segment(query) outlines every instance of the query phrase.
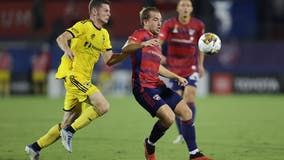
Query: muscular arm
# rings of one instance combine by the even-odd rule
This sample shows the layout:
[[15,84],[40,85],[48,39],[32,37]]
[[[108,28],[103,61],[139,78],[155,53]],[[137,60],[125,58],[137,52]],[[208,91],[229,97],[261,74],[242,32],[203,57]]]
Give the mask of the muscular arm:
[[155,38],[156,39],[150,39],[150,40],[138,43],[128,40],[124,46],[123,45],[122,52],[128,53],[132,53],[139,49],[140,49],[144,47],[151,46],[156,46],[160,45],[160,44],[159,40]]
[[133,53],[137,50],[142,48],[146,46],[156,45],[157,43],[157,39],[152,39],[144,42],[138,43],[137,43],[128,40],[122,48],[122,53],[118,54],[115,54],[111,52],[113,51],[108,51],[104,53],[103,54],[104,61],[105,61],[107,65],[111,66],[121,61],[126,58],[126,57],[132,53]]
[[64,54],[66,54],[66,56],[72,60],[74,59],[74,54],[72,50],[70,48],[68,44],[68,41],[72,39],[73,37],[73,35],[69,32],[66,31],[64,32],[60,35],[58,36],[56,40],[58,45],[60,48],[60,49],[64,51]]
[[111,51],[106,51],[108,52],[104,52],[102,55],[105,63],[109,66],[111,66],[125,59],[129,54],[124,52],[120,53],[114,53]]
[[159,74],[164,77],[172,79],[176,79],[177,80],[178,75],[177,75],[174,73],[165,68],[163,65],[160,65],[159,70]]
[[159,69],[159,73],[161,76],[169,78],[174,79],[179,82],[177,83],[182,86],[184,86],[188,83],[186,79],[182,77],[181,77],[165,68],[163,65],[160,65]]
[[[121,53],[114,53],[111,51],[104,52],[102,55],[103,55],[103,58],[105,62],[108,66],[111,66],[125,59],[130,53],[128,52],[123,52],[123,49]],[[126,44],[124,46],[128,43],[126,41]]]

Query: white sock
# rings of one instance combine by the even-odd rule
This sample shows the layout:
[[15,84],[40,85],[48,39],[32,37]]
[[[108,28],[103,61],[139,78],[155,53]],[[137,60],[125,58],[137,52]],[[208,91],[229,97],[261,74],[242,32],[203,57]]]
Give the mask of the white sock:
[[199,149],[198,148],[194,150],[189,152],[191,154],[189,155],[194,155],[199,152]]
[[147,143],[153,146],[155,146],[156,143],[154,143],[150,142],[149,138],[147,141]]

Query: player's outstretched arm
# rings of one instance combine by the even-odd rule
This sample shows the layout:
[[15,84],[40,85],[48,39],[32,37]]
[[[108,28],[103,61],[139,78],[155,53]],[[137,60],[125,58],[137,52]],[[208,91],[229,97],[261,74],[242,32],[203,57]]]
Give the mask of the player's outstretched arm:
[[174,79],[178,82],[179,85],[183,86],[187,85],[188,82],[185,78],[181,77],[165,68],[163,65],[160,65],[159,70],[159,74],[164,77]]
[[102,55],[106,55],[102,57],[104,57],[104,60],[108,66],[111,66],[125,59],[129,54],[127,53],[121,52],[123,53],[114,53],[111,51],[112,52],[108,52]]
[[144,48],[142,47],[153,46],[158,46],[160,45],[160,41],[159,40],[155,38],[156,39],[150,39],[150,40],[138,43],[137,43],[133,41],[128,40],[124,46],[123,45],[122,52],[128,53],[132,53],[139,49]]

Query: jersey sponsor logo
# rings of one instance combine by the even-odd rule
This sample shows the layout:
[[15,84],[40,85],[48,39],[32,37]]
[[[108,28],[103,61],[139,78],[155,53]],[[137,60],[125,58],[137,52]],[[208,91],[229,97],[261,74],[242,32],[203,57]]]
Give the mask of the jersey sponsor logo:
[[94,34],[92,34],[91,37],[92,41],[94,39],[96,35]]
[[161,54],[158,52],[151,50],[150,49],[148,53],[151,53],[149,54],[155,55],[161,58]]
[[84,43],[84,47],[87,48],[91,48],[98,51],[101,51],[101,49],[96,47],[93,45],[91,45],[93,44],[87,41]]
[[161,100],[161,97],[157,94],[153,96],[153,99],[158,101]]
[[170,40],[173,42],[182,43],[191,44],[193,42],[194,38],[192,37],[191,36],[189,40],[183,39],[178,39],[174,38]]
[[105,35],[103,35],[102,37],[102,41],[104,44],[106,37],[105,39]]

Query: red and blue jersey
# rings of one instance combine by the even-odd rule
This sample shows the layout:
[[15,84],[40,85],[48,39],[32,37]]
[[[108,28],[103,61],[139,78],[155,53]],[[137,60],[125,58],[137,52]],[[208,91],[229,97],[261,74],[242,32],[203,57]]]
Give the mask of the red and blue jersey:
[[171,71],[183,77],[187,77],[193,73],[198,71],[198,59],[197,44],[200,37],[204,32],[204,28],[205,26],[203,22],[197,18],[191,17],[189,23],[185,24],[180,23],[177,18],[172,18],[163,23],[159,36],[159,39],[166,41],[167,45],[167,55],[166,53],[167,61],[166,59],[167,64],[167,68]]
[[[150,88],[155,88],[165,84],[160,80],[159,75],[159,69],[162,52],[161,54],[161,47],[159,46],[150,46],[148,47],[144,47],[138,50],[133,54],[131,55],[132,65],[132,87],[134,88],[139,87],[139,88],[143,87]],[[148,31],[144,29],[137,29],[127,40],[132,41],[136,43],[140,43],[157,37]]]

